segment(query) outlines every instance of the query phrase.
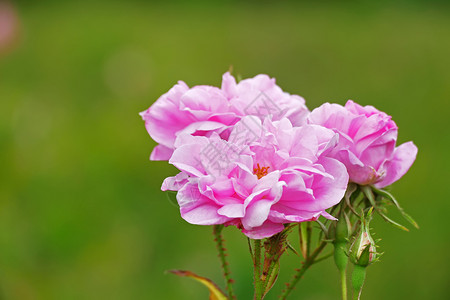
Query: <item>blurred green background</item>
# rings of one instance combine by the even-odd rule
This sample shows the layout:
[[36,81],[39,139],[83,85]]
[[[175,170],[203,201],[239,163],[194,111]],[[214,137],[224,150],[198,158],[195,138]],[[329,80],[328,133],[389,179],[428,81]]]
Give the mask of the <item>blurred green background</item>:
[[[222,75],[232,65],[235,73],[249,78],[259,73],[268,73],[286,91],[304,96],[311,110],[327,100],[343,104],[349,99],[374,106],[392,115],[400,128],[400,142],[414,140],[420,149],[417,161],[407,175],[393,186],[393,191],[406,210],[417,219],[422,229],[404,233],[377,219],[373,224],[385,255],[381,262],[370,267],[363,299],[448,299],[450,291],[449,176],[450,116],[450,6],[440,1],[362,2],[319,1],[314,4],[256,1],[174,3],[135,1],[16,1],[14,5],[19,21],[13,38],[3,44],[0,54],[0,299],[208,299],[207,290],[191,280],[164,273],[169,269],[188,269],[223,283],[210,228],[191,225],[181,220],[178,210],[160,190],[162,180],[176,171],[165,162],[151,162],[147,159],[154,145],[137,113],[144,110],[180,79],[191,85],[202,84],[220,85]],[[309,270],[291,299],[339,299],[338,273],[330,259]],[[234,228],[226,228],[225,233],[239,299],[251,299],[251,264],[246,239]],[[267,299],[275,299],[284,282],[290,277],[299,258],[288,254],[282,261],[279,283]]]

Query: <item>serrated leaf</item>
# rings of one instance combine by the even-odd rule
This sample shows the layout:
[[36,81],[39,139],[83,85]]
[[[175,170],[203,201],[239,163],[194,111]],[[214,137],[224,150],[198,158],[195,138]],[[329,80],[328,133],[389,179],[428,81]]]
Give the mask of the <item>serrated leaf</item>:
[[203,277],[200,276],[192,272],[183,270],[169,270],[169,272],[181,277],[188,277],[192,278],[201,283],[209,289],[210,293],[209,300],[227,300],[227,297],[213,281],[207,278]]

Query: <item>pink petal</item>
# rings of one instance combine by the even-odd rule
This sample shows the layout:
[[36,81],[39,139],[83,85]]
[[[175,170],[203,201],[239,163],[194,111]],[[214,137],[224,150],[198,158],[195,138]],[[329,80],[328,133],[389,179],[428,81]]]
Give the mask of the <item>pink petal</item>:
[[219,208],[215,205],[208,203],[203,203],[195,206],[187,207],[180,208],[181,215],[183,219],[192,224],[201,225],[211,225],[222,224],[228,221],[229,218],[218,214],[217,212]]
[[188,174],[184,173],[185,172],[180,172],[175,176],[166,178],[163,182],[161,189],[163,191],[177,191],[181,189],[184,185],[188,183],[188,178],[189,178]]
[[349,175],[350,181],[363,185],[372,183],[376,180],[377,176],[377,172],[373,167],[365,165],[354,153],[348,150],[342,150],[337,153],[336,158],[343,163],[344,163],[347,168],[347,171]]
[[184,82],[180,81],[175,86],[170,89],[167,93],[163,95],[147,110],[141,113],[140,114],[145,122],[146,129],[152,138],[157,142],[168,147],[172,147],[175,137],[175,133],[183,128],[193,120],[191,114],[188,112],[183,112],[179,110],[180,98],[189,88]]
[[236,96],[237,94],[237,86],[235,78],[228,72],[227,72],[223,75],[222,80],[222,84],[221,88],[227,98],[230,99]]
[[243,204],[229,204],[222,207],[217,211],[219,213],[218,214],[231,218],[240,218],[244,217],[245,211],[244,213],[244,208]]
[[173,149],[167,147],[163,145],[159,145],[155,146],[150,156],[150,160],[155,161],[168,161],[173,153]]
[[175,150],[169,162],[178,168],[179,170],[184,171],[194,176],[201,176],[204,174],[205,170],[200,157],[200,152],[201,154],[203,150],[208,144],[208,140],[203,137],[194,137],[198,143],[196,144],[186,144],[179,147]]
[[292,208],[284,205],[280,203],[273,206],[269,216],[269,220],[273,222],[280,223],[288,223],[301,222],[315,220],[321,215],[321,212],[314,212],[298,210]]
[[316,176],[317,178],[315,179],[311,188],[314,192],[315,201],[302,203],[303,209],[309,211],[322,211],[331,207],[340,202],[345,193],[348,183],[349,178],[345,167],[342,163],[335,159],[323,157],[320,161],[326,172],[333,176],[334,178]]
[[270,211],[271,205],[272,207],[273,201],[271,200],[260,199],[254,202],[246,209],[245,215],[242,219],[242,223],[244,228],[248,228],[260,226],[266,221]]
[[[198,121],[200,122],[195,122],[190,124],[183,129],[178,132],[177,135],[184,134],[193,134],[199,131],[203,131],[205,132],[217,130],[222,128],[226,128],[227,126],[222,123],[209,121]],[[203,134],[198,134],[201,135]]]
[[246,230],[247,229],[243,229],[242,232],[248,237],[252,239],[262,239],[270,237],[284,230],[284,228],[283,224],[280,224],[274,223],[270,221],[266,221],[264,224],[258,227]]
[[380,181],[374,185],[378,188],[382,188],[387,186],[391,184],[401,178],[409,169],[415,160],[418,150],[416,146],[412,142],[408,142],[403,144],[396,148],[394,154],[394,158],[386,163],[385,168],[386,176]]
[[217,212],[220,207],[212,201],[206,197],[200,194],[195,184],[186,184],[177,194],[177,200],[180,206],[181,217],[191,224],[203,225],[207,225],[222,224],[230,220],[228,218],[217,213]]

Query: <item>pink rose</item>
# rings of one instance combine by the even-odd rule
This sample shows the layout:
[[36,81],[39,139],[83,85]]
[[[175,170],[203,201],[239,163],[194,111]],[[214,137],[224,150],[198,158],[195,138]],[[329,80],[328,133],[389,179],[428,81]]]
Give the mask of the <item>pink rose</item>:
[[163,95],[147,110],[140,114],[144,120],[147,131],[150,135],[159,145],[155,147],[150,157],[151,160],[168,160],[173,153],[175,140],[178,134],[187,133],[197,135],[207,135],[214,131],[221,132],[228,126],[237,122],[236,114],[230,111],[229,106],[229,102],[222,91],[218,88],[209,86],[196,86],[190,89],[184,82],[180,81],[164,95]]
[[349,100],[344,107],[340,105],[326,103],[312,111],[307,120],[308,124],[317,124],[333,130],[340,134],[339,145],[333,151],[333,155],[346,165],[351,181],[363,185],[372,184],[379,188],[387,186],[401,178],[408,170],[414,161],[417,153],[417,148],[411,141],[396,147],[398,128],[389,115],[371,106],[362,106]]
[[342,199],[349,181],[345,166],[336,159],[328,157],[328,153],[336,146],[339,137],[333,131],[317,125],[307,125],[295,128],[287,118],[274,122],[267,118],[263,125],[258,117],[246,116],[235,125],[227,142],[214,132],[210,137],[180,134],[175,143],[176,148],[169,162],[182,172],[176,176],[167,178],[163,183],[162,190],[178,190],[177,197],[182,217],[189,223],[203,225],[223,224],[238,226],[249,238],[260,239],[269,237],[283,230],[284,224],[288,223],[315,220],[321,215],[333,218],[324,211],[335,205]]

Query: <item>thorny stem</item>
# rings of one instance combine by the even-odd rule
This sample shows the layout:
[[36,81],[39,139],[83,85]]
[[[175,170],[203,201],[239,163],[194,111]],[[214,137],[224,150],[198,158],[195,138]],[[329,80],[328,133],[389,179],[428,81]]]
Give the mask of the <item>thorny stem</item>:
[[281,232],[267,239],[264,243],[264,261],[261,275],[260,280],[262,285],[261,288],[262,292],[261,297],[262,300],[270,290],[275,282],[278,275],[279,269],[279,261],[281,256],[288,247],[288,242],[286,239],[287,235],[296,225],[290,224]]
[[301,278],[308,268],[316,262],[315,258],[320,254],[322,250],[326,247],[327,243],[326,241],[322,241],[320,245],[313,251],[309,257],[307,257],[303,263],[302,267],[298,269],[296,273],[291,280],[287,285],[286,289],[282,292],[280,299],[286,299],[289,294],[291,293],[295,286],[300,280]]
[[261,270],[261,240],[256,240],[255,238],[254,242],[253,253],[254,275],[254,300],[258,300],[262,299],[262,293]]
[[223,228],[223,225],[215,225],[213,228],[213,232],[215,239],[214,239],[216,243],[216,247],[218,251],[218,256],[220,259],[224,277],[226,282],[226,286],[228,295],[228,299],[235,299],[235,296],[233,291],[233,287],[232,285],[234,281],[231,277],[228,263],[226,259],[227,254],[225,252],[226,250],[224,246],[224,240],[222,236],[221,232]]

